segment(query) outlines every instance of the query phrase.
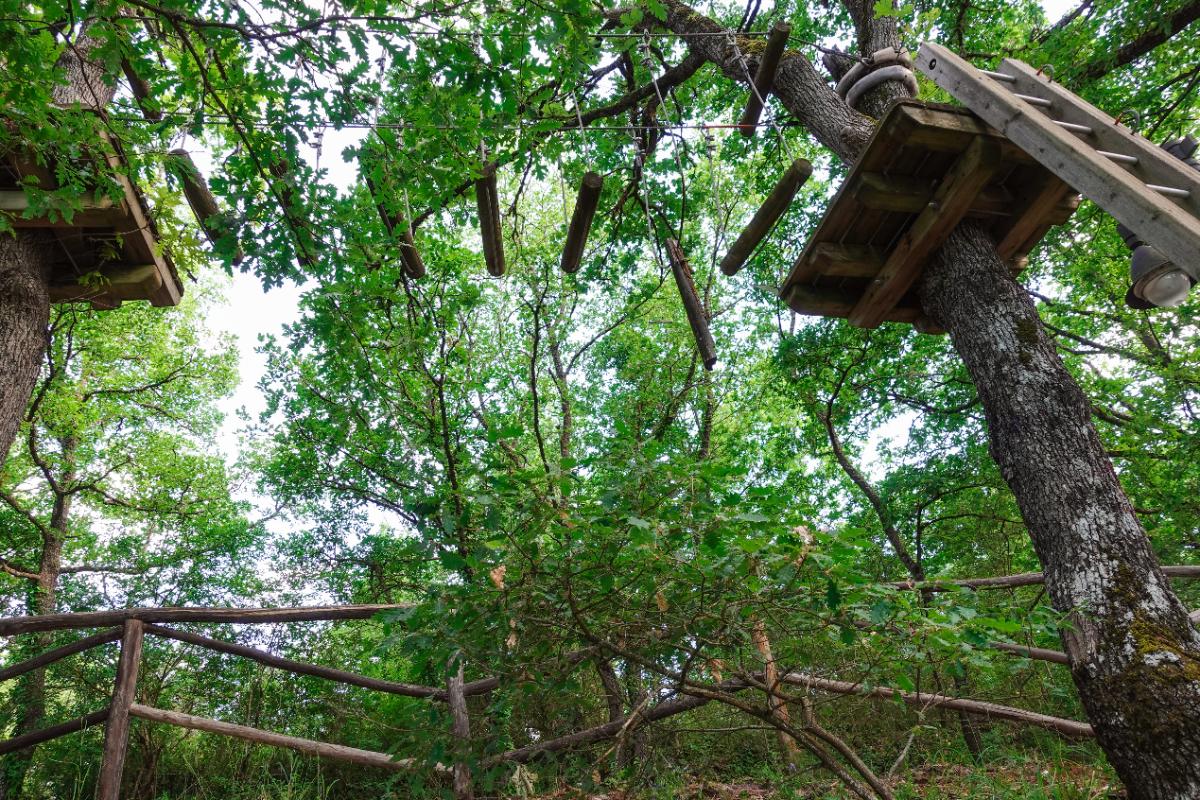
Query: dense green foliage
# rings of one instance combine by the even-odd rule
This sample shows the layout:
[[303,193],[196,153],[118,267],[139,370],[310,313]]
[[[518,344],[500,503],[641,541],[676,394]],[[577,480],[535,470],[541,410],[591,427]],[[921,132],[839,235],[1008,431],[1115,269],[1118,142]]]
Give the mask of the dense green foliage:
[[[704,65],[687,82],[655,91],[651,79],[680,63],[687,49],[673,36],[615,36],[655,28],[656,2],[611,19],[595,4],[342,1],[320,14],[306,3],[130,2],[153,23],[113,17],[113,3],[9,5],[0,26],[0,90],[9,123],[0,142],[53,154],[78,152],[97,119],[50,111],[46,80],[65,33],[94,18],[108,65],[128,59],[153,87],[163,120],[147,123],[125,92],[108,118],[166,221],[173,214],[161,156],[183,138],[212,157],[211,185],[241,231],[215,248],[227,264],[239,246],[265,286],[304,282],[299,320],[267,345],[266,412],[250,426],[242,462],[226,465],[217,451],[218,401],[233,389],[235,354],[202,327],[208,296],[169,311],[128,305],[110,313],[57,308],[46,367],[23,435],[0,473],[0,603],[7,614],[37,610],[32,580],[47,540],[66,544],[54,608],[75,611],[134,604],[413,603],[372,623],[204,629],[206,633],[381,677],[442,686],[456,657],[472,678],[501,675],[502,689],[471,701],[472,760],[485,791],[511,794],[605,783],[670,797],[695,780],[757,780],[787,793],[839,791],[806,753],[791,771],[753,691],[675,718],[519,770],[482,764],[501,751],[568,734],[676,695],[684,678],[708,686],[764,668],[755,631],[767,631],[779,669],[903,689],[975,697],[1078,720],[1082,714],[1065,668],[992,650],[994,641],[1057,648],[1056,617],[1039,588],[918,594],[888,585],[913,576],[975,578],[1039,569],[1015,503],[989,455],[977,394],[948,341],[889,324],[873,331],[787,315],[774,292],[845,170],[774,108],[775,126],[749,139],[717,126],[735,121],[746,92]],[[1136,312],[1124,307],[1128,254],[1108,216],[1089,204],[1043,243],[1024,278],[1073,373],[1094,403],[1096,421],[1163,563],[1195,563],[1200,542],[1200,342],[1195,298],[1174,311]],[[1056,27],[1035,3],[878,3],[876,13],[899,15],[908,42],[934,37],[982,62],[1005,54],[1054,66],[1058,77],[1109,111],[1133,108],[1154,140],[1196,130],[1198,55],[1194,27],[1130,61],[1118,52],[1184,4],[1099,0]],[[149,640],[140,702],[438,763],[455,755],[444,707],[301,678],[163,641]],[[422,797],[448,790],[430,768],[395,777],[138,722],[134,728],[127,797]],[[789,690],[793,717],[811,713],[882,775],[894,768],[908,796],[922,796],[919,765],[972,762],[957,717],[945,712]],[[1098,750],[1037,729],[988,724],[982,731],[981,767],[961,791],[1035,797],[1088,797],[1108,780]],[[742,274],[726,279],[714,266],[786,164],[808,156],[818,172]],[[21,797],[89,796],[101,737],[94,730],[38,748]],[[97,650],[48,671],[47,716],[84,714],[108,691],[113,653]],[[508,275],[492,281],[483,268],[469,183],[482,167],[481,146],[498,162]],[[661,244],[675,235],[690,257],[720,351],[715,372],[701,367]],[[581,272],[564,276],[557,267],[572,195],[585,169],[607,175],[602,205]],[[848,16],[827,4],[778,2],[751,26],[791,20],[795,47],[814,57],[811,41],[852,41]],[[375,204],[413,221],[428,277],[409,279]],[[1042,789],[1004,789],[996,772],[1054,761],[1096,767],[1042,776]],[[196,233],[168,225],[177,258],[198,262]],[[34,210],[71,208],[72,194],[30,191]],[[742,5],[718,1],[700,10],[736,28]],[[68,523],[46,535],[62,487],[74,499]],[[322,138],[342,128],[359,133],[344,153],[330,153]],[[3,690],[15,726],[25,686]],[[13,662],[57,639],[9,648]],[[1200,590],[1178,584],[1190,608],[1200,607]],[[628,108],[615,106],[630,90],[650,85]],[[261,509],[251,508],[243,481],[253,481]]]

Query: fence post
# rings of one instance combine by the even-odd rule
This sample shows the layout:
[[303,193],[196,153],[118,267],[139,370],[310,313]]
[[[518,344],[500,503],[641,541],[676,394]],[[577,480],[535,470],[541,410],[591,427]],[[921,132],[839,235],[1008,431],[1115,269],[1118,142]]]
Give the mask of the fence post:
[[[448,684],[448,702],[452,715],[452,732],[456,741],[458,752],[463,753],[467,749],[470,735],[469,718],[464,692],[464,669],[461,656],[456,656],[457,666],[452,668]],[[453,765],[453,787],[455,800],[474,800],[470,766],[460,758]]]
[[97,800],[119,800],[122,776],[127,747],[130,719],[130,708],[134,700],[143,642],[143,623],[139,620],[131,619],[124,622],[120,656],[114,686],[111,706],[106,728],[103,757],[97,788]]

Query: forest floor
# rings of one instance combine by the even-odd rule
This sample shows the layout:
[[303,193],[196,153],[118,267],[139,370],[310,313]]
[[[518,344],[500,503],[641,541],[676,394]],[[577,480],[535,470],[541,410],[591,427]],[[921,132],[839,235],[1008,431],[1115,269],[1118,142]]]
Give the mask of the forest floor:
[[[1005,762],[979,768],[961,764],[927,764],[909,771],[892,784],[897,800],[957,800],[964,797],[988,800],[1124,800],[1126,793],[1107,771],[1096,766],[1067,761],[1055,763],[1030,761],[1021,763]],[[802,788],[765,782],[693,781],[681,786],[616,790],[600,793],[590,793],[566,788],[532,797],[528,800],[656,800],[667,797],[682,800],[838,800],[852,796],[831,782],[813,782]]]

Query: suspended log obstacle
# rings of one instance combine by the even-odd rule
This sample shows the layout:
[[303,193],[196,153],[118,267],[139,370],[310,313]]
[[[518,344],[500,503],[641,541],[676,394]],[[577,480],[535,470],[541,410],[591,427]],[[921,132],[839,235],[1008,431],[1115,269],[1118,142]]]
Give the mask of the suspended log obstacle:
[[170,255],[164,248],[150,208],[140,190],[127,178],[128,166],[119,143],[103,130],[98,132],[98,140],[75,165],[117,184],[120,193],[115,199],[97,188],[68,199],[54,199],[48,206],[31,199],[27,186],[48,193],[60,188],[55,177],[57,166],[28,152],[15,149],[0,158],[0,213],[16,230],[39,230],[48,233],[58,254],[51,266],[49,280],[51,302],[87,302],[97,309],[113,309],[124,301],[147,300],[157,307],[177,305],[184,290]]
[[128,82],[135,100],[145,119],[151,121],[158,121],[162,119],[162,112],[153,101],[150,84],[138,74],[132,63],[127,59],[122,59],[121,66]]
[[1050,171],[1083,194],[1193,277],[1200,280],[1200,173],[1150,141],[1124,128],[1114,119],[1023,62],[1005,58],[995,72],[979,70],[944,47],[925,42],[918,52],[918,66],[927,76]]
[[671,267],[704,368],[711,371],[717,361],[714,342],[709,331],[708,320],[698,295],[690,265],[678,242],[674,239],[669,238],[665,241]]
[[780,61],[785,50],[790,35],[791,27],[789,23],[780,21],[773,26],[757,68],[753,77],[753,85],[744,111],[739,123],[741,135],[748,138],[754,136],[763,108],[763,103],[769,96],[773,88]]
[[1080,201],[1069,185],[967,109],[900,98],[889,108],[864,151],[831,201],[824,216],[784,283],[780,295],[796,313],[849,319],[853,325],[872,329],[885,321],[908,322],[924,333],[941,332],[923,313],[913,288],[925,265],[961,220],[967,217],[986,228],[1015,275],[1027,265],[1026,256],[1052,226],[1068,220]]
[[410,223],[389,212],[375,183],[371,178],[367,176],[366,181],[370,193],[375,201],[377,211],[389,236],[398,237],[401,260],[405,272],[411,279],[421,279],[426,273],[425,265],[415,244],[413,229]]
[[481,177],[475,182],[475,189],[483,251],[488,272],[494,277],[502,277],[505,271],[505,261],[503,248],[501,223],[496,174],[497,166],[493,161],[484,166]]
[[[236,228],[229,216],[221,211],[203,176],[187,151],[182,148],[170,151],[167,163],[170,170],[180,180],[184,195],[198,224],[214,248],[223,239],[236,238]],[[245,258],[239,247],[232,259],[233,266],[239,265]]]
[[590,230],[600,199],[604,180],[602,176],[590,170],[582,178],[575,206],[563,250],[560,266],[564,273],[575,273],[580,265]]
[[744,265],[758,245],[768,234],[791,203],[800,187],[808,180],[812,172],[812,164],[804,159],[796,159],[775,186],[720,263],[723,274],[734,276]]

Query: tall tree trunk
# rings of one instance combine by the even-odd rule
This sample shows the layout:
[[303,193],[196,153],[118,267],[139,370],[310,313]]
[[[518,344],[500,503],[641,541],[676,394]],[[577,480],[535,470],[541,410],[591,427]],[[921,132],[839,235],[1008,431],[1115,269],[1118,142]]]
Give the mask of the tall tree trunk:
[[[18,231],[14,236],[0,235],[0,466],[5,461],[16,435],[38,373],[45,348],[49,313],[49,289],[51,257],[58,244],[44,233]],[[68,83],[53,88],[53,101],[59,105],[100,109],[110,103],[116,87],[106,82],[103,66],[86,58],[98,41],[85,33],[68,45],[58,60],[58,66],[67,73]]]
[[1200,638],[1161,570],[1092,423],[1088,400],[1065,369],[1027,293],[1011,277],[984,231],[968,221],[955,230],[923,277],[919,289],[924,309],[947,330],[972,376],[985,409],[991,453],[1016,498],[1046,575],[1046,586],[1055,608],[1071,616],[1061,635],[1079,693],[1101,745],[1134,799],[1200,798]]
[[23,233],[13,237],[0,234],[0,466],[4,462],[18,431],[41,366],[41,360],[46,346],[50,306],[47,282],[52,245],[44,237]]
[[[1072,628],[1061,632],[1074,680],[1100,744],[1135,800],[1178,800],[1200,798],[1200,637],[1162,573],[1092,422],[1086,397],[1061,362],[1026,291],[1014,281],[984,230],[968,220],[953,232],[924,273],[918,288],[924,310],[946,329],[976,384],[988,422],[991,452],[1016,499],[1046,575],[1046,586],[1055,608],[1070,615]],[[790,51],[780,62],[774,92],[788,110],[823,144],[851,164],[869,139],[873,121],[845,106],[804,55]],[[689,38],[689,46],[735,80],[747,82],[746,72],[727,40],[717,34]],[[722,34],[723,27],[676,0],[664,0],[668,10],[665,26],[676,32]],[[874,47],[900,44],[885,26],[863,27],[868,0],[845,0],[860,25],[860,39]],[[754,49],[749,40],[741,40],[738,50],[744,54]]]

